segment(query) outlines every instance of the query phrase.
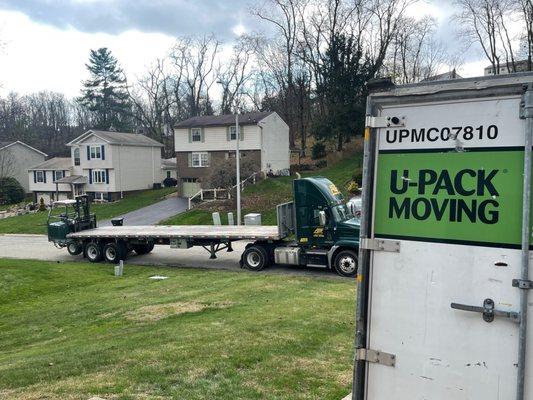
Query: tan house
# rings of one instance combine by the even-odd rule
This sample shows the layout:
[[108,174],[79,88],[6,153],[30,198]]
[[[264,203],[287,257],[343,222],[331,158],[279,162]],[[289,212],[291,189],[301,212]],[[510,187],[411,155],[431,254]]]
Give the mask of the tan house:
[[26,193],[30,193],[30,181],[28,178],[28,168],[29,168],[46,160],[47,154],[28,145],[20,141],[8,141],[4,142],[0,142],[0,176],[7,176],[15,178],[21,185],[24,189]]
[[[223,165],[225,160],[235,156],[236,138],[235,115],[221,115],[219,116],[201,116],[188,119],[177,124],[174,129],[176,158],[179,181],[178,185],[181,195],[188,197],[196,193],[202,188],[207,188],[206,179],[209,175],[213,166]],[[256,166],[257,172],[262,171],[278,174],[285,174],[289,169],[289,127],[276,112],[254,112],[239,115],[240,147],[241,159],[251,159]]]
[[46,202],[82,194],[87,194],[93,199],[111,201],[119,199],[127,192],[149,189],[161,184],[161,152],[162,144],[143,135],[130,133],[90,130],[67,144],[71,150],[71,158],[55,158],[29,169],[30,189],[35,192],[37,202],[42,196]]

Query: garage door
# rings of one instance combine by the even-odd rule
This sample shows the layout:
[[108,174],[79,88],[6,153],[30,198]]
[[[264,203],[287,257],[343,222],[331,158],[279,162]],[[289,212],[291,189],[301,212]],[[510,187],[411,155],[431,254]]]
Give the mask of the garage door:
[[194,182],[186,180],[182,180],[182,188],[181,192],[183,197],[191,197],[193,196],[201,190],[201,184],[198,182]]

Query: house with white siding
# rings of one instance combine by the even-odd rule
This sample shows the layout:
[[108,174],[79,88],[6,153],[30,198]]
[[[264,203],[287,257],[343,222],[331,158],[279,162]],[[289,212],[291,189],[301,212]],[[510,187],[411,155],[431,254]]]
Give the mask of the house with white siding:
[[113,201],[121,198],[127,192],[150,189],[161,184],[161,152],[162,144],[143,135],[130,133],[90,130],[66,144],[71,148],[71,158],[54,158],[29,169],[30,189],[35,193],[37,202],[42,196],[47,202],[65,198],[70,198],[82,194],[88,194],[92,199],[99,200]]
[[[236,136],[235,115],[221,115],[217,116],[202,116],[190,118],[177,124],[174,130],[179,192],[182,196],[192,196],[202,188],[208,188],[206,180],[210,173],[213,166],[223,165],[224,161],[235,156]],[[289,150],[289,127],[276,112],[253,112],[239,115],[239,122],[240,140],[239,144],[241,159],[250,159],[255,163],[257,172],[262,171],[275,174],[281,174],[288,170],[290,165]]]
[[47,154],[21,141],[2,141],[0,144],[0,176],[5,176],[15,178],[21,185],[24,189],[26,194],[31,192],[29,185],[30,181],[28,178],[28,168],[33,166],[46,160]]

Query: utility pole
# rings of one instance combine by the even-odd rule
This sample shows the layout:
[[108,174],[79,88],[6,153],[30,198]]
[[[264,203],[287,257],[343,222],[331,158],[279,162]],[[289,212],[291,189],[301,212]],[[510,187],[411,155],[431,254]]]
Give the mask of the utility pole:
[[237,106],[236,108],[235,122],[236,128],[236,169],[237,191],[236,197],[237,205],[237,225],[240,226],[241,224],[241,191],[240,168],[240,155],[239,144],[240,140],[239,123],[239,112]]

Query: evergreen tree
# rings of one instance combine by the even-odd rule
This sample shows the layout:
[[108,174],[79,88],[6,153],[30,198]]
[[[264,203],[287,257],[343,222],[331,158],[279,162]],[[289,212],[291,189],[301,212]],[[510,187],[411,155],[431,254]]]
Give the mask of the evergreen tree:
[[325,113],[315,121],[315,135],[320,140],[335,140],[337,150],[342,150],[344,142],[348,141],[359,132],[364,124],[366,88],[365,83],[370,76],[368,60],[357,47],[353,37],[347,37],[341,34],[336,34],[325,54],[320,72],[324,81],[317,88],[317,95],[324,97]]
[[92,112],[94,117],[94,128],[103,129],[107,130],[111,128],[121,131],[128,131],[132,129],[131,116],[131,109],[125,76],[116,59],[107,48],[100,48],[97,50],[90,50],[89,63],[85,65],[89,71],[91,76],[89,80],[83,82],[82,96],[78,98],[78,102]]

